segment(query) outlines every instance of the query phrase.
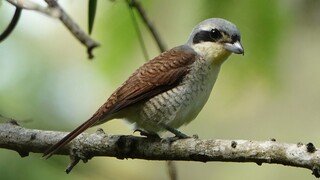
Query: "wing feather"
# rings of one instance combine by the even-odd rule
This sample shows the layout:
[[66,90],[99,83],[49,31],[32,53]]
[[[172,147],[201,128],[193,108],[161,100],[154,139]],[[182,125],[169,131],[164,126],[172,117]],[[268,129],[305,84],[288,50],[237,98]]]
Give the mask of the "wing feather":
[[[131,105],[145,101],[179,84],[188,72],[191,66],[196,58],[196,54],[193,49],[187,46],[179,46],[161,54],[161,55],[148,62],[142,66],[131,76],[122,85],[122,86],[115,91],[108,100],[98,111],[102,112],[106,115],[110,113],[115,113]],[[104,119],[103,117],[99,119]]]

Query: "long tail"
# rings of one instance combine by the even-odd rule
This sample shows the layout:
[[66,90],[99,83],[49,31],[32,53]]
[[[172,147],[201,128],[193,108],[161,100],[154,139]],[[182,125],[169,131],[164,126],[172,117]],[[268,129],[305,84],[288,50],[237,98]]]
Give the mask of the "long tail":
[[68,134],[62,139],[58,142],[45,151],[42,157],[43,157],[46,159],[47,159],[53,155],[54,153],[67,144],[71,141],[81,133],[96,123],[96,122],[100,119],[96,117],[98,116],[94,116],[82,124],[74,130]]

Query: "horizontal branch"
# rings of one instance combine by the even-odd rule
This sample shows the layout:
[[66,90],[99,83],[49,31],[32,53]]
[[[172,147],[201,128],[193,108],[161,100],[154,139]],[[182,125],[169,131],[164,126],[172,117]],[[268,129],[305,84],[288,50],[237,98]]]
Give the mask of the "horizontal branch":
[[[311,143],[304,145],[301,143],[296,144],[280,143],[274,140],[262,141],[238,140],[203,140],[195,138],[182,139],[172,142],[165,139],[157,139],[127,135],[116,135],[106,134],[101,129],[93,134],[83,133],[69,144],[58,151],[57,154],[64,155],[70,155],[73,160],[66,171],[69,172],[72,168],[81,159],[85,162],[95,156],[106,156],[115,157],[119,159],[130,158],[135,159],[158,160],[194,161],[207,162],[212,161],[235,162],[253,162],[259,165],[263,163],[275,164],[279,164],[310,169],[317,178],[320,174],[320,151],[315,148]],[[18,125],[14,122],[0,124],[0,148],[4,148],[16,151],[23,157],[28,155],[30,152],[37,153],[41,153],[66,135],[68,133],[63,132],[47,131],[23,128]]]

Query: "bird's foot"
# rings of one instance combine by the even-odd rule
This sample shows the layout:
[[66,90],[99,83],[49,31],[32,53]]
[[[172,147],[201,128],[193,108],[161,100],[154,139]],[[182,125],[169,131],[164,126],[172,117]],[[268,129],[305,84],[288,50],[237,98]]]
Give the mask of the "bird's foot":
[[157,139],[161,139],[159,135],[155,133],[151,133],[143,130],[141,129],[137,129],[132,133],[139,132],[141,136],[146,136],[148,138]]
[[181,132],[176,129],[172,128],[165,124],[160,124],[163,128],[172,133],[176,136],[172,137],[170,137],[162,139],[161,141],[165,143],[169,143],[170,144],[177,140],[182,139],[184,139],[191,138],[191,137]]
[[198,135],[194,134],[196,135],[192,135],[192,137],[186,135],[182,133],[181,134],[180,133],[178,137],[177,135],[173,137],[169,137],[161,139],[161,142],[164,143],[172,144],[174,142],[181,139],[185,139],[190,138],[197,139],[199,138]]
[[194,138],[194,136],[191,137],[186,135],[182,133],[178,136],[176,134],[176,136],[164,138],[162,139],[161,140],[162,143],[166,143],[171,144],[176,141],[181,139]]
[[176,129],[172,128],[167,125],[162,123],[162,124],[159,125],[161,126],[168,131],[174,134],[176,136],[172,138],[180,139],[184,139],[189,138],[191,137],[181,132]]

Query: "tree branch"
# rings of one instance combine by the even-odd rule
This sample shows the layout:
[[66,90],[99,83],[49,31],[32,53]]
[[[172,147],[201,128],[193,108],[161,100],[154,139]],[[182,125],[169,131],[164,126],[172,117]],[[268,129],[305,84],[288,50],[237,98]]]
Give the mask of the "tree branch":
[[99,44],[89,37],[72,19],[62,8],[58,3],[56,0],[45,0],[45,1],[49,6],[50,7],[59,10],[60,14],[59,18],[61,21],[70,31],[81,43],[87,47],[87,51],[89,59],[91,59],[94,57],[92,51],[95,48],[99,46]]
[[8,0],[6,1],[18,8],[29,10],[34,10],[50,16],[50,17],[59,18],[60,20],[69,30],[84,46],[86,46],[89,59],[91,59],[94,57],[92,52],[94,48],[98,47],[100,43],[98,43],[89,37],[78,25],[62,8],[58,3],[56,0],[45,0],[49,7],[45,8],[31,1],[27,0]]
[[37,11],[39,12],[55,18],[58,17],[59,13],[55,9],[44,7],[32,1],[28,0],[5,0],[9,3],[17,8],[18,8],[26,10],[30,10]]
[[[127,135],[116,135],[106,134],[101,130],[93,134],[84,133],[79,136],[69,144],[57,151],[57,154],[64,155],[71,155],[72,163],[68,167],[69,172],[75,164],[81,160],[86,161],[95,156],[106,156],[115,157],[119,159],[130,158],[134,159],[157,160],[193,161],[208,162],[212,161],[235,162],[253,162],[259,165],[263,163],[275,164],[279,164],[310,169],[316,177],[320,177],[320,151],[315,148],[311,143],[304,145],[301,143],[296,144],[280,143],[274,140],[262,141],[238,140],[204,140],[193,138],[179,140],[172,142],[162,139],[163,140]],[[18,125],[13,122],[0,124],[0,148],[4,148],[16,151],[23,157],[27,156],[29,152],[38,153],[42,153],[68,133],[63,132],[47,131],[23,128]]]

